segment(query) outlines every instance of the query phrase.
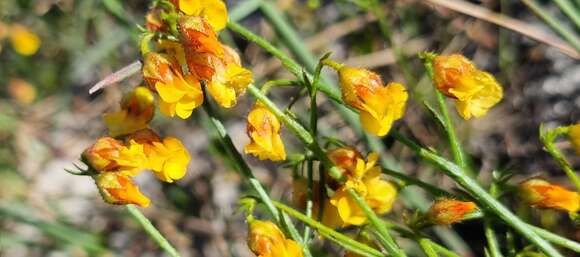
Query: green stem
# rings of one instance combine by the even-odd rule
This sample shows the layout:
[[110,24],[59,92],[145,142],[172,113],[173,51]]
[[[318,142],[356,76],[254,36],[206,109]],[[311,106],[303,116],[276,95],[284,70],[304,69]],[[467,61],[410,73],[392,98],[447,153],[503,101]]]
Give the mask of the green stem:
[[438,257],[438,255],[432,244],[432,241],[429,239],[425,237],[421,237],[417,238],[417,242],[418,242],[421,248],[427,257]]
[[574,6],[572,2],[568,0],[554,0],[558,6],[562,11],[564,13],[573,21],[577,28],[578,29],[580,29],[580,10],[575,7]]
[[[493,228],[491,219],[488,217],[484,217],[484,233],[486,237],[488,245],[489,252],[491,256],[492,257],[503,257],[503,254],[501,252],[498,242],[496,234]],[[489,190],[491,196],[497,199],[498,195],[498,189],[497,185],[494,180],[491,185]]]
[[445,256],[450,257],[461,257],[461,256],[454,252],[436,243],[432,242],[432,247],[438,252]]
[[556,147],[554,143],[557,137],[568,133],[570,127],[559,127],[544,132],[543,125],[540,128],[540,139],[544,145],[544,149],[556,160],[558,164],[564,171],[570,180],[572,181],[576,188],[576,190],[580,192],[580,180],[576,174],[572,167],[561,152]]
[[521,0],[531,11],[545,22],[549,26],[559,34],[578,51],[580,51],[580,38],[572,31],[571,31],[561,23],[558,19],[554,17],[550,14],[535,1],[533,0]]
[[270,89],[274,87],[278,87],[295,86],[293,85],[300,83],[294,80],[281,79],[279,80],[270,80],[266,82],[262,85],[261,90],[263,94],[267,95]]
[[553,257],[562,257],[562,255],[548,242],[542,238],[524,222],[520,219],[504,206],[495,199],[474,180],[470,177],[465,175],[463,171],[460,167],[453,163],[427,149],[420,146],[414,142],[395,131],[391,134],[399,141],[415,151],[418,156],[434,164],[439,167],[451,178],[464,189],[477,201],[479,206],[485,208],[494,213],[501,219],[512,227],[524,237],[539,248],[543,252],[548,256]]
[[378,217],[372,209],[367,205],[365,200],[353,189],[348,189],[348,192],[358,205],[362,209],[366,215],[370,223],[375,230],[378,239],[380,243],[384,246],[391,256],[400,257],[407,256],[399,247],[388,232],[388,229],[382,221]]
[[434,75],[432,59],[435,56],[431,56],[431,54],[423,54],[424,65],[427,73],[433,84],[433,86],[437,100],[438,107],[442,115],[442,119],[445,132],[446,132],[451,149],[452,154],[456,163],[471,177],[475,177],[468,164],[463,150],[461,144],[458,139],[455,130],[452,120],[451,120],[444,96],[437,88],[434,81]]
[[248,16],[252,13],[256,11],[259,7],[262,1],[263,0],[249,0],[245,1],[242,1],[234,8],[228,13],[229,19],[233,21],[238,21],[243,19]]
[[[258,179],[253,174],[247,163],[245,161],[242,156],[237,150],[221,121],[218,119],[216,114],[211,106],[209,101],[205,101],[203,107],[209,117],[210,121],[216,130],[220,139],[220,140],[229,156],[231,157],[238,169],[247,180],[251,186],[257,193],[262,202],[274,220],[276,224],[284,226],[294,240],[302,244],[302,240],[292,222],[286,217],[280,214],[266,191],[262,186]],[[303,251],[306,256],[312,256],[307,246],[303,246]]]
[[377,250],[369,246],[352,239],[349,237],[336,231],[309,217],[297,211],[290,207],[279,202],[274,201],[274,205],[278,208],[283,212],[288,214],[293,217],[303,222],[310,227],[316,230],[321,235],[327,238],[350,251],[360,254],[364,256],[373,257],[381,257],[384,255]]
[[129,213],[143,228],[146,232],[158,245],[161,248],[171,257],[180,257],[180,254],[178,252],[170,243],[153,225],[148,218],[143,215],[138,208],[132,205],[126,205],[126,208]]

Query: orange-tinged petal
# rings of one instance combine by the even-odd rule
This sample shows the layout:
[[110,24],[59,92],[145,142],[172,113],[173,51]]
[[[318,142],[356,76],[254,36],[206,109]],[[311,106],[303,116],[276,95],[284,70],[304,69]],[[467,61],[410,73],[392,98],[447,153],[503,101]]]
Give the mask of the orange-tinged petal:
[[247,154],[251,154],[263,160],[268,159],[275,161],[285,160],[286,156],[285,149],[282,141],[280,135],[281,124],[276,116],[262,104],[257,103],[253,108],[248,115],[247,133],[251,140],[249,144],[245,146],[244,151]]
[[442,93],[450,97],[457,97],[457,94],[461,92],[469,91],[469,88],[462,87],[462,85],[457,81],[465,74],[470,73],[476,70],[475,65],[470,60],[459,54],[454,54],[450,55],[440,55],[434,58],[433,61],[434,76],[435,84]]
[[427,213],[428,219],[435,224],[442,225],[448,225],[462,221],[466,215],[476,210],[477,206],[473,202],[469,202],[450,199],[443,199],[435,202],[430,208]]
[[541,179],[530,179],[519,185],[519,195],[522,200],[533,207],[554,209],[567,211],[573,213],[580,211],[580,194],[566,189],[558,185],[553,184]]
[[466,120],[470,119],[472,117],[478,118],[483,116],[503,98],[503,89],[491,74],[485,72],[477,71],[465,77],[460,79],[460,82],[466,84],[476,84],[480,86],[480,90],[470,97],[462,100],[458,99],[456,102],[456,108],[461,116]]
[[137,186],[133,183],[129,177],[116,172],[107,172],[99,174],[95,177],[95,181],[101,195],[107,203],[119,205],[134,204],[143,207],[148,207],[150,203],[149,198],[142,194]]

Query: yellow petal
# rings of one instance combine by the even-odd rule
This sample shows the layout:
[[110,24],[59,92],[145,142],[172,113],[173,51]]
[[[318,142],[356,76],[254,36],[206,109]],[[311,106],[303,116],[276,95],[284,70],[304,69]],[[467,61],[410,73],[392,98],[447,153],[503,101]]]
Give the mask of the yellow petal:
[[41,43],[40,39],[37,34],[31,31],[26,27],[22,25],[17,25],[12,26],[10,30],[10,41],[13,47],[18,54],[25,56],[29,56],[35,54],[38,50]]
[[217,32],[225,28],[227,22],[228,16],[227,9],[225,3],[221,0],[202,0],[204,7],[203,14],[206,18],[215,31]]
[[202,2],[207,0],[179,0],[179,9],[183,12],[188,15],[196,16],[200,15],[203,9],[203,7]]
[[159,95],[162,100],[169,103],[174,103],[180,100],[186,93],[185,91],[179,90],[174,85],[157,82],[155,85],[155,88]]

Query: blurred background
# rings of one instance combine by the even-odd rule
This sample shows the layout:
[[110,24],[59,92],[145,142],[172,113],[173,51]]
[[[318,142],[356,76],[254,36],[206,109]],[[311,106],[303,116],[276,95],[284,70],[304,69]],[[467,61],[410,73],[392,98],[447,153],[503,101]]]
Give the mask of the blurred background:
[[[141,83],[140,74],[92,95],[87,90],[107,75],[139,59],[139,26],[143,24],[149,1],[93,0],[1,0],[0,5],[0,256],[165,256],[128,215],[124,208],[103,203],[91,178],[71,175],[63,170],[74,168],[81,152],[98,137],[107,134],[101,119],[102,112],[117,109],[122,93]],[[569,187],[564,174],[542,149],[538,139],[538,126],[543,123],[550,127],[578,122],[580,117],[580,62],[556,48],[541,44],[525,36],[424,1],[381,1],[380,6],[392,31],[392,39],[410,60],[409,66],[416,85],[409,88],[412,98],[403,119],[395,126],[425,143],[445,151],[440,130],[421,103],[432,100],[432,89],[415,54],[426,50],[451,53],[459,52],[473,59],[479,67],[495,74],[504,87],[505,99],[484,118],[464,122],[452,111],[460,135],[480,172],[481,181],[489,181],[492,169],[503,169],[515,173],[514,183],[538,174]],[[157,114],[151,125],[163,135],[174,135],[182,139],[193,157],[186,178],[172,184],[161,183],[145,172],[136,179],[142,191],[152,199],[152,206],[143,211],[180,251],[183,256],[251,256],[246,246],[246,228],[243,215],[237,212],[237,200],[249,190],[219,147],[202,111],[196,111],[189,120],[169,119]],[[406,81],[395,61],[393,50],[377,22],[377,17],[365,9],[364,1],[279,0],[270,2],[297,31],[306,52],[315,60],[330,51],[334,59],[352,65],[370,68],[380,73],[385,81]],[[293,78],[278,62],[255,45],[226,30],[220,35],[224,41],[240,50],[246,66],[253,71],[257,86],[270,79]],[[231,17],[284,50],[288,42],[279,37],[261,8],[258,0],[227,1]],[[464,256],[483,256],[481,222],[473,221],[432,232],[436,239],[450,244]],[[445,188],[454,188],[454,183],[433,169],[422,164],[407,150],[387,137],[383,141],[388,151],[404,172]],[[246,156],[257,176],[270,190],[272,198],[290,202],[291,190],[291,170]],[[469,1],[520,21],[558,41],[559,36],[520,1],[500,0]],[[364,151],[368,150],[325,97],[319,97],[321,133],[340,138]],[[575,240],[580,240],[580,231],[569,225],[566,217],[556,213],[531,211],[508,198],[504,199],[521,217]],[[220,113],[239,150],[247,143],[245,117],[254,100],[246,95],[235,108]],[[404,214],[427,206],[432,199],[412,187],[402,194],[418,194],[416,203],[401,199],[389,217],[400,222]],[[552,1],[537,1],[543,9],[576,34],[580,31]],[[272,98],[282,107],[298,94],[299,89],[275,89]],[[343,256],[341,250],[327,243],[318,243],[318,256]],[[304,149],[287,130],[283,132],[288,153],[300,152]],[[558,144],[577,168],[580,164],[580,157],[575,157],[568,142]],[[292,110],[298,113],[307,113],[307,98],[298,98]],[[401,242],[413,256],[420,256],[413,245]],[[336,76],[329,71],[326,75],[332,82]],[[290,51],[302,63],[305,58]]]

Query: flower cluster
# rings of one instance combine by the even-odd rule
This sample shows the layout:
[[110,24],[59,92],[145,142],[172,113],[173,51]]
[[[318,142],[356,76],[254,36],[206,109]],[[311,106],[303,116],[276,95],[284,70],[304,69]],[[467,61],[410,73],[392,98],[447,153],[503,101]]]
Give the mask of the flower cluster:
[[526,203],[534,207],[540,208],[560,210],[575,213],[580,210],[580,194],[566,189],[558,185],[552,184],[545,180],[534,178],[523,182],[519,185],[518,190],[520,198]]
[[348,105],[358,110],[360,121],[364,129],[370,133],[379,136],[384,136],[389,132],[394,122],[403,116],[408,95],[407,91],[403,85],[395,82],[391,82],[385,85],[379,75],[366,69],[349,67],[342,65],[333,65],[332,67],[338,70],[343,101]]
[[302,257],[303,253],[299,244],[291,239],[287,239],[279,228],[273,223],[269,221],[252,220],[249,223],[248,245],[251,251],[258,257]]
[[161,181],[172,182],[181,178],[185,175],[190,159],[189,153],[178,139],[171,137],[162,139],[148,126],[154,115],[154,95],[147,87],[137,87],[125,95],[121,102],[119,111],[104,113],[103,118],[109,130],[109,136],[100,138],[83,153],[83,161],[90,167],[91,173],[102,196],[105,201],[112,204],[135,204],[146,208],[150,204],[150,200],[140,192],[137,186],[132,182],[131,177],[135,176],[145,169],[150,169]]
[[448,97],[455,99],[455,105],[458,112],[465,120],[475,117],[482,117],[495,105],[503,98],[503,90],[501,86],[491,74],[477,69],[473,63],[462,55],[456,54],[451,55],[442,55],[434,57],[432,61],[433,67],[435,85],[439,91]]
[[252,73],[241,65],[240,57],[236,51],[224,45],[218,40],[217,33],[224,28],[227,20],[227,10],[224,3],[220,0],[203,1],[197,0],[186,1],[172,1],[173,8],[165,9],[158,7],[153,8],[146,17],[147,21],[147,26],[152,32],[171,33],[173,37],[160,37],[155,43],[157,51],[145,53],[144,57],[143,76],[149,87],[159,94],[160,109],[163,114],[172,117],[177,116],[185,120],[191,115],[193,110],[202,104],[204,100],[202,85],[204,85],[208,92],[221,107],[230,108],[236,105],[238,96],[244,93],[247,86],[253,82]]
[[32,31],[27,27],[21,24],[11,24],[11,25],[0,22],[0,53],[2,49],[1,41],[8,37],[13,49],[19,54],[23,56],[29,56],[33,55],[37,52],[41,45],[41,41],[38,35]]

